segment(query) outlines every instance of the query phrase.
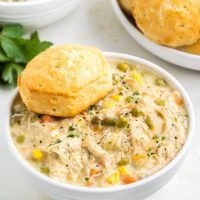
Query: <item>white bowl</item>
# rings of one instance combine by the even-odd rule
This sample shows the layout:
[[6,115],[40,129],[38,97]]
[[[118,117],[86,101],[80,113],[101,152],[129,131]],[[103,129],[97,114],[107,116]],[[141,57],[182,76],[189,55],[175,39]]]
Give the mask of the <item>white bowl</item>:
[[122,25],[130,35],[133,38],[142,46],[153,54],[167,61],[182,67],[196,70],[200,70],[200,56],[183,52],[175,49],[160,45],[157,44],[151,41],[142,34],[128,19],[121,9],[117,0],[111,0],[112,6],[115,13],[119,20]]
[[25,28],[30,29],[35,29],[52,23],[71,13],[77,6],[81,1],[82,0],[58,0],[60,1],[52,0],[38,0],[36,1],[18,2],[13,3],[9,2],[0,2],[0,23],[4,24],[8,24],[17,23],[22,24]]
[[188,112],[189,120],[189,124],[188,135],[184,145],[178,154],[169,164],[159,171],[153,175],[132,184],[107,188],[91,188],[76,186],[71,185],[58,182],[43,175],[27,163],[18,152],[12,140],[10,132],[10,125],[9,121],[11,112],[12,103],[18,93],[17,89],[13,94],[6,111],[5,121],[3,125],[3,131],[6,143],[9,149],[12,156],[25,174],[26,174],[32,184],[42,192],[46,194],[49,197],[56,200],[64,200],[68,199],[79,200],[111,200],[109,199],[116,200],[131,200],[142,199],[148,196],[157,191],[169,181],[175,174],[181,165],[188,150],[191,140],[193,134],[194,122],[194,114],[192,105],[190,100],[186,92],[174,77],[160,67],[152,63],[140,58],[135,57],[128,55],[116,53],[104,53],[106,59],[110,62],[118,62],[123,60],[129,63],[138,63],[143,67],[155,72],[159,74],[165,78],[170,85],[180,91],[182,95]]

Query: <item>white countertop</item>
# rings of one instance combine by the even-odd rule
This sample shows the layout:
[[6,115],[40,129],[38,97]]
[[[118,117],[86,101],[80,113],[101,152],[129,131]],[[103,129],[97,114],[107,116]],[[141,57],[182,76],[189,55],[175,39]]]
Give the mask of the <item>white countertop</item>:
[[[200,84],[200,72],[183,69],[163,61],[149,53],[135,42],[125,31],[117,19],[108,0],[84,0],[76,10],[69,16],[54,24],[39,30],[41,38],[52,41],[56,44],[66,44],[70,43],[75,44],[84,44],[97,46],[104,51],[112,51],[126,53],[145,58],[161,66],[168,71],[178,79],[188,92],[192,100],[196,114],[196,125],[195,132],[191,147],[186,159],[182,167],[174,179],[158,192],[146,200],[198,200],[200,197],[200,94],[199,90]],[[41,194],[30,185],[28,180],[12,159],[7,153],[6,146],[2,139],[2,135],[0,132],[0,200],[47,200],[49,199]],[[0,127],[3,122],[3,112],[12,90],[6,90],[0,89]]]

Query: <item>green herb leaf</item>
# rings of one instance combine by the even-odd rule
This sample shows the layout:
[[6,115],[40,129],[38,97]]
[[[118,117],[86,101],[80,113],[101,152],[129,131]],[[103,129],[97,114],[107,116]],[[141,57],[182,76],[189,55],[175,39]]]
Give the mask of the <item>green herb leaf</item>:
[[7,62],[12,60],[9,58],[8,57],[1,47],[0,45],[0,62]]
[[30,39],[32,40],[39,41],[39,36],[37,31],[36,31],[32,33]]
[[52,45],[52,44],[53,43],[44,41],[40,42],[38,34],[37,31],[33,32],[30,37],[30,39],[25,39],[21,37],[26,33],[24,29],[21,25],[17,24],[18,25],[8,25],[0,26],[0,84],[5,85],[14,85],[16,82],[17,77],[21,72],[24,68],[26,63],[28,62],[34,57],[47,48]]
[[1,45],[3,49],[8,57],[13,59],[13,61],[18,62],[26,63],[27,61],[20,47],[16,42],[15,40],[9,38],[3,37],[1,39]]
[[3,73],[2,71],[2,76],[1,76],[4,81],[10,83],[8,84],[12,85],[16,83],[16,77],[22,72],[24,68],[23,66],[16,63],[6,63],[4,66]]
[[11,60],[11,59],[7,57],[7,56],[1,47],[0,48],[0,62],[7,62]]
[[47,41],[40,42],[37,38],[36,40],[36,36],[34,36],[32,40],[22,39],[18,39],[17,43],[19,44],[17,45],[20,45],[24,56],[27,61],[29,61],[30,60],[41,52],[43,51],[52,45],[52,43],[50,42],[45,42]]
[[17,24],[15,25],[7,25],[3,26],[2,35],[7,37],[14,38],[18,38],[22,37],[25,33],[25,31],[23,27],[22,26],[22,25]]

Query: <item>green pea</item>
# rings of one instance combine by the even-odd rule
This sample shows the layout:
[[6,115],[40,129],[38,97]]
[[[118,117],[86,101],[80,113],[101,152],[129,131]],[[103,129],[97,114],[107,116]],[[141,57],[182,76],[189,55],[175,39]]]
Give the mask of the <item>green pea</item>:
[[115,126],[116,122],[116,119],[112,117],[105,117],[101,122],[102,125],[111,126]]
[[155,84],[159,86],[166,86],[167,83],[164,79],[158,78],[156,79],[155,80]]
[[40,170],[43,174],[48,175],[50,173],[50,169],[48,167],[42,166],[41,165]]
[[90,180],[90,178],[89,177],[85,177],[85,180],[86,182]]
[[129,159],[127,158],[122,158],[117,164],[120,166],[125,166],[129,164]]
[[128,124],[128,122],[127,118],[123,117],[125,116],[120,116],[120,117],[116,122],[116,127],[119,128],[123,128],[127,126]]
[[24,142],[25,138],[24,135],[21,135],[16,138],[17,143],[21,143],[20,144]]
[[125,63],[120,63],[117,65],[117,69],[119,69],[121,71],[126,72],[128,69],[128,65]]
[[133,97],[131,96],[127,97],[125,98],[127,99],[125,99],[127,103],[131,103],[133,101]]
[[151,131],[152,130],[154,129],[154,125],[153,122],[149,116],[145,119],[145,122]]
[[138,117],[142,115],[142,112],[136,108],[132,108],[131,113],[134,117]]

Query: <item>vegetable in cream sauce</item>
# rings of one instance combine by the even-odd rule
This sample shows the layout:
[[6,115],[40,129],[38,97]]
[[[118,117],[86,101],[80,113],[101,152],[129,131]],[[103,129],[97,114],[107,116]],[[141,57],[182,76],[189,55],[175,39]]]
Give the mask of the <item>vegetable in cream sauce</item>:
[[114,86],[112,92],[99,102],[82,113],[73,118],[56,118],[52,116],[35,114],[27,110],[21,100],[15,103],[11,118],[11,127],[12,137],[18,150],[23,157],[28,162],[36,169],[45,175],[55,180],[65,183],[76,185],[91,187],[106,187],[118,185],[129,184],[149,176],[153,174],[164,167],[175,157],[182,147],[187,136],[188,122],[187,112],[181,94],[177,91],[168,85],[167,81],[152,72],[150,72],[137,65],[133,65],[125,63],[115,63],[112,67]]

